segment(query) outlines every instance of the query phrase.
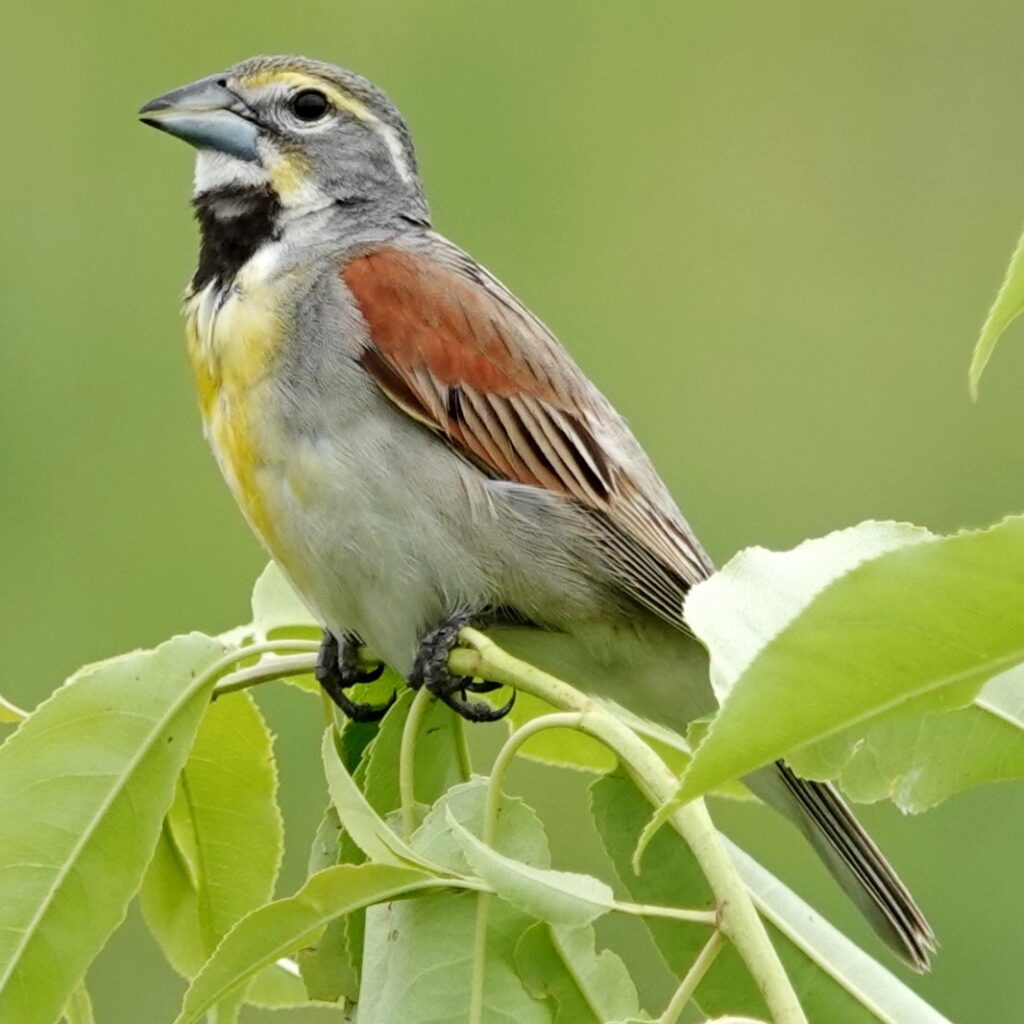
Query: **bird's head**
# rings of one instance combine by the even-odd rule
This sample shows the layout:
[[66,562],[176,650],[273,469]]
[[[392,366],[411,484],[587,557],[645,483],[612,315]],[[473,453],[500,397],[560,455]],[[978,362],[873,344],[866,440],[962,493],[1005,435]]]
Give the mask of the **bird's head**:
[[410,134],[400,115],[386,95],[361,76],[328,64],[299,57],[254,57],[224,71],[167,93],[141,107],[140,116],[143,122],[186,141],[198,149],[195,183],[195,197],[218,193],[227,197],[252,189],[269,193],[283,211],[301,212],[336,205],[378,205],[425,220],[426,210]]

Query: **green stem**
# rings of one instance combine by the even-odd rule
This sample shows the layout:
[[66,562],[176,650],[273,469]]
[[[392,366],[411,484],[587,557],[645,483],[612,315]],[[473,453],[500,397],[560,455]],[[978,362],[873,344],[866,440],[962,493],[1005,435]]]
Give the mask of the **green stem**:
[[723,944],[723,935],[719,930],[712,934],[676,990],[658,1021],[657,1024],[677,1024],[686,1006],[692,998],[698,986],[717,956]]
[[[582,715],[570,712],[546,715],[525,723],[508,738],[497,755],[489,779],[481,839],[488,846],[494,848],[497,840],[498,820],[504,779],[508,768],[520,747],[532,736],[546,729],[559,728],[577,728]],[[472,961],[469,1020],[470,1024],[482,1024],[487,932],[491,896],[482,892],[477,898],[477,904]],[[453,652],[452,657],[459,653]]]
[[638,904],[625,901],[616,901],[614,905],[615,910],[636,916],[645,917],[656,917],[715,926],[718,922],[718,915],[716,911],[694,910],[645,904]]
[[469,1024],[483,1024],[483,999],[485,975],[487,934],[489,912],[491,895],[482,891],[477,897],[472,964],[469,1013],[468,1018]]
[[[507,771],[514,758],[525,742],[542,731],[560,728],[583,729],[587,715],[586,711],[554,712],[529,721],[519,728],[505,741],[494,762],[488,785],[481,840],[490,847],[495,848],[497,843],[500,806]],[[486,941],[491,895],[482,892],[478,897],[473,950],[469,1022],[479,1024],[482,1019],[486,956]],[[614,909],[641,916],[654,916],[714,925],[718,919],[716,913],[705,911],[694,911],[621,902],[617,902]]]
[[465,719],[458,715],[453,715],[455,748],[460,777],[464,783],[470,781],[473,775],[473,769],[472,758],[467,735]]
[[11,702],[0,696],[0,723],[7,724],[16,724],[22,721],[28,717],[30,714]]
[[[579,712],[570,711],[552,713],[530,720],[520,727],[506,740],[495,759],[489,780],[481,840],[492,848],[496,845],[498,816],[504,780],[508,768],[521,746],[533,736],[545,730],[559,728],[579,729],[584,716]],[[460,652],[453,652],[453,657]]]
[[416,692],[405,721],[401,738],[399,761],[399,791],[404,834],[406,841],[410,841],[417,825],[414,768],[416,738],[424,715],[432,696],[424,686]]
[[311,653],[316,654],[320,648],[320,643],[312,640],[292,639],[277,639],[253,644],[230,650],[212,667],[211,671],[216,670],[219,665],[229,666],[245,660],[267,654],[280,655],[291,653]]
[[[453,651],[448,662],[453,673],[502,682],[539,698],[563,712],[577,713],[577,728],[601,740],[616,753],[641,791],[654,806],[660,806],[673,796],[678,781],[658,755],[631,730],[569,684],[507,654],[480,632],[466,627],[459,636],[466,647]],[[791,984],[744,885],[721,842],[703,801],[697,800],[673,810],[669,821],[690,847],[713,891],[720,910],[720,928],[736,947],[763,996],[776,1024],[808,1024]]]
[[299,675],[308,674],[314,670],[316,662],[315,654],[299,654],[291,656],[281,656],[225,675],[215,686],[211,699],[215,700],[225,694],[242,690],[262,683]]

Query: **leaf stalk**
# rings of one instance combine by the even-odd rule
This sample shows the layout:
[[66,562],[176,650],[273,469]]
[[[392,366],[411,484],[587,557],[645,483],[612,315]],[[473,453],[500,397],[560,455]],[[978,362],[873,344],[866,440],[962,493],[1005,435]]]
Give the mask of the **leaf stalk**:
[[[459,633],[463,647],[451,652],[448,665],[454,673],[499,681],[537,697],[565,713],[576,713],[577,727],[605,743],[617,754],[643,795],[658,807],[676,790],[677,779],[658,755],[629,728],[566,682],[510,655],[481,633],[468,627]],[[720,931],[732,941],[764,997],[775,1024],[808,1024],[790,981],[760,919],[747,890],[720,839],[702,800],[674,809],[668,821],[690,847],[714,893],[720,909]]]

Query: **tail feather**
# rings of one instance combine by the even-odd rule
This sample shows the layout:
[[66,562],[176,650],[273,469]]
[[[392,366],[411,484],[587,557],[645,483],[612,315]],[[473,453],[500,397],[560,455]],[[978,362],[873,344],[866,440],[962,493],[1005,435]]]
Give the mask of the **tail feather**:
[[832,786],[799,778],[785,765],[779,761],[778,769],[787,789],[803,812],[798,821],[832,875],[865,915],[879,936],[916,971],[923,972],[930,968],[930,955],[937,948],[934,933],[907,888],[886,860],[876,845]]

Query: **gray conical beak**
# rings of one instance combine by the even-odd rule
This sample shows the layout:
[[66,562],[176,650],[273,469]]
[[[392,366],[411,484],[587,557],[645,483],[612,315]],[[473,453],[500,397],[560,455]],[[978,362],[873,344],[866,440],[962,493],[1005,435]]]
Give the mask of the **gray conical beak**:
[[145,104],[139,111],[140,119],[145,123],[179,138],[200,149],[211,149],[250,161],[258,160],[256,148],[258,126],[249,107],[224,85],[222,77],[212,76],[167,93]]

